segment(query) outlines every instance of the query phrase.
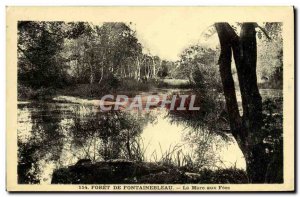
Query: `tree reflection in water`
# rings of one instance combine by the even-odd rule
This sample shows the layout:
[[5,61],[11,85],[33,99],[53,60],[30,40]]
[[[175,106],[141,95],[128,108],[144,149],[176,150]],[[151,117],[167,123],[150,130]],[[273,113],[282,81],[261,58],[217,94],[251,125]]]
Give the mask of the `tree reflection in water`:
[[[42,170],[38,162],[42,159],[46,161],[56,161],[61,157],[59,157],[62,150],[63,144],[63,139],[64,135],[60,131],[60,127],[59,123],[61,118],[61,113],[59,109],[53,109],[48,105],[42,105],[34,103],[27,106],[19,106],[19,108],[24,109],[24,108],[30,111],[29,115],[31,122],[30,135],[25,139],[23,139],[18,136],[18,183],[40,183],[39,175]],[[24,124],[30,124],[29,122]]]
[[[201,169],[213,166],[219,167],[217,154],[219,146],[223,146],[224,139],[229,141],[230,137],[225,134],[220,138],[216,128],[216,124],[208,124],[208,122],[217,118],[215,116],[203,115],[203,111],[196,112],[186,111],[169,111],[157,113],[155,110],[148,112],[109,111],[101,112],[98,107],[90,105],[83,105],[68,103],[38,103],[32,102],[18,105],[18,179],[19,183],[35,184],[39,183],[50,182],[54,169],[60,168],[76,164],[79,162],[89,162],[91,163],[116,159],[121,159],[135,161],[146,161],[153,160],[154,155],[147,150],[143,143],[143,131],[147,128],[151,136],[163,135],[159,132],[165,132],[164,135],[173,135],[167,137],[169,143],[173,143],[172,137],[184,134],[185,139],[182,141],[186,145],[175,144],[173,150],[161,150],[159,146],[157,151],[161,151],[161,158],[157,157],[154,161],[171,164],[180,167],[190,168],[189,170]],[[167,128],[171,131],[164,131],[163,128]],[[181,132],[184,127],[185,131]]]
[[84,152],[84,158],[91,160],[93,162],[101,160],[119,159],[134,160],[139,160],[139,155],[136,154],[135,147],[132,146],[136,143],[136,138],[140,136],[144,126],[148,124],[149,121],[153,121],[153,118],[150,113],[144,114],[124,112],[122,111],[108,111],[106,112],[98,112],[88,115],[83,119],[78,116],[74,117],[72,126],[70,128],[72,143],[75,148],[81,148]]
[[[31,103],[19,105],[19,114],[27,112],[28,117],[22,120],[18,119],[18,158],[18,182],[35,184],[41,182],[43,171],[50,171],[61,166],[74,164],[79,160],[86,160],[91,162],[102,161],[113,159],[122,159],[139,161],[143,159],[141,147],[138,139],[145,125],[155,120],[155,117],[150,113],[133,113],[118,111],[101,112],[94,106],[87,107],[70,104]],[[21,136],[25,132],[30,132],[25,138]],[[25,131],[21,130],[25,126]],[[54,163],[54,166],[49,165]]]
[[[199,111],[182,110],[178,111],[178,110],[169,111],[167,116],[172,124],[180,125],[184,125],[186,131],[184,134],[184,140],[190,145],[189,153],[183,153],[182,156],[186,162],[185,163],[189,170],[196,171],[203,169],[215,169],[228,167],[228,163],[224,163],[222,153],[222,149],[227,148],[228,145],[234,143],[233,137],[224,131],[229,126],[226,120],[226,112],[222,111],[224,108],[224,103],[216,93],[210,93],[210,99],[205,98],[206,94],[197,95],[196,103],[201,106]],[[187,102],[185,106],[189,106],[189,102]]]

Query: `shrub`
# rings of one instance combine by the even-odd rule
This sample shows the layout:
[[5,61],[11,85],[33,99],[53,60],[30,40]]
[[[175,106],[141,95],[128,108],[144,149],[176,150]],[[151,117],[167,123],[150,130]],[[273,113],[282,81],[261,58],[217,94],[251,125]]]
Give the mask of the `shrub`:
[[26,86],[20,85],[18,85],[18,93],[17,93],[19,101],[20,100],[25,99],[29,99],[40,100],[49,99],[55,94],[55,90],[54,89],[49,87],[49,88],[42,87],[38,89],[34,89]]
[[211,183],[215,184],[234,183],[234,184],[247,183],[248,181],[247,175],[245,171],[240,169],[232,168],[228,168],[230,169],[224,169],[214,170],[216,171],[205,169],[199,172],[200,176],[198,183],[207,184],[211,184]]
[[138,81],[134,79],[126,78],[128,79],[123,79],[122,82],[119,87],[118,90],[123,91],[149,91],[153,86],[153,82],[150,80],[144,83],[145,82]]

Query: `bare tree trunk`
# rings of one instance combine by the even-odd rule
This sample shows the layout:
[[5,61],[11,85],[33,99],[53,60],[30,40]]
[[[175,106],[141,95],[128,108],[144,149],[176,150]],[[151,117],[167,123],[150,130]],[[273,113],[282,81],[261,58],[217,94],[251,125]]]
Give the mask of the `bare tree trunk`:
[[156,79],[156,65],[154,59],[155,58],[152,58],[153,68],[153,75],[152,73],[154,79],[155,77]]
[[232,75],[231,68],[231,59],[232,55],[231,44],[226,33],[226,28],[224,28],[224,24],[222,23],[218,23],[215,25],[217,30],[220,42],[221,48],[220,56],[219,61],[219,66],[220,74],[222,82],[224,94],[226,102],[226,105],[228,113],[230,125],[232,132],[233,136],[235,137],[239,144],[241,149],[243,150],[244,148],[243,143],[244,139],[239,139],[241,138],[242,128],[242,121],[241,117],[239,113],[234,82]]
[[95,75],[94,71],[93,66],[90,62],[89,64],[90,70],[90,84],[93,84],[94,83]]
[[[220,71],[229,118],[231,130],[233,135],[237,141],[245,157],[247,164],[247,171],[250,182],[263,182],[266,171],[266,166],[265,162],[260,162],[265,159],[262,158],[265,153],[263,148],[261,148],[262,140],[264,140],[259,138],[262,124],[262,100],[257,86],[256,65],[257,53],[255,23],[244,23],[242,24],[240,37],[238,37],[232,28],[228,23],[216,23],[215,26],[219,37],[221,48],[221,52],[219,61]],[[233,54],[237,70],[241,94],[242,95],[243,117],[240,116],[238,109],[234,83],[231,71],[231,63],[232,51]]]
[[104,68],[103,67],[105,66],[102,66],[101,69],[101,76],[99,81],[98,84],[100,84],[103,78],[104,72]]
[[140,80],[140,70],[141,72],[140,65],[140,61],[138,56],[137,58],[137,65],[136,78],[139,82]]
[[147,68],[148,66],[147,79],[150,79],[151,73],[151,64],[152,63],[148,62],[148,65]]

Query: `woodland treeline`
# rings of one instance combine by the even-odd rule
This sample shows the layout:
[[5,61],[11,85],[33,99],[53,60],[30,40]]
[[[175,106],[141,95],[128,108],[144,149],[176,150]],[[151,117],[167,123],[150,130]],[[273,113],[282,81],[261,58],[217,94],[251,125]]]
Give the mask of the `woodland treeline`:
[[[112,89],[121,86],[132,86],[143,83],[152,83],[164,78],[183,79],[188,80],[190,85],[198,83],[202,86],[206,84],[216,87],[221,85],[218,66],[218,60],[220,52],[219,47],[209,47],[198,44],[187,47],[180,55],[178,61],[169,61],[148,53],[138,39],[136,33],[131,23],[127,24],[123,22],[95,24],[84,22],[50,22],[22,21],[18,23],[18,75],[19,85],[35,89],[44,88],[61,88],[72,85],[81,84],[94,84],[92,88],[105,87]],[[278,88],[282,87],[282,52],[281,23],[265,23],[265,28],[272,38],[272,43],[264,36],[262,32],[258,30],[258,36],[260,41],[257,48],[263,52],[258,54],[258,72],[259,82],[268,83],[267,87]],[[209,34],[216,34],[215,28]],[[237,24],[236,29],[240,26]]]
[[174,62],[167,61],[143,52],[143,47],[139,42],[134,31],[129,26],[124,23],[105,23],[101,25],[94,25],[83,22],[74,23],[56,22],[20,22],[18,25],[18,46],[19,56],[18,69],[19,79],[21,83],[35,88],[66,85],[72,83],[80,83],[101,84],[109,82],[108,80],[121,80],[125,78],[131,78],[137,81],[147,80],[151,78],[162,78],[168,76],[174,66]]

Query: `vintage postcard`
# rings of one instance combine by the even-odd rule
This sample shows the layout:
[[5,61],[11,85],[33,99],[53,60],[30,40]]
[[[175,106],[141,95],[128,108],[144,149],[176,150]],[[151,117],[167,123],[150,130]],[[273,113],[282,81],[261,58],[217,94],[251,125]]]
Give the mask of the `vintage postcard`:
[[284,7],[6,7],[7,53],[7,94],[6,185],[7,191],[157,192],[223,192],[246,191],[295,191],[294,141],[294,7]]

